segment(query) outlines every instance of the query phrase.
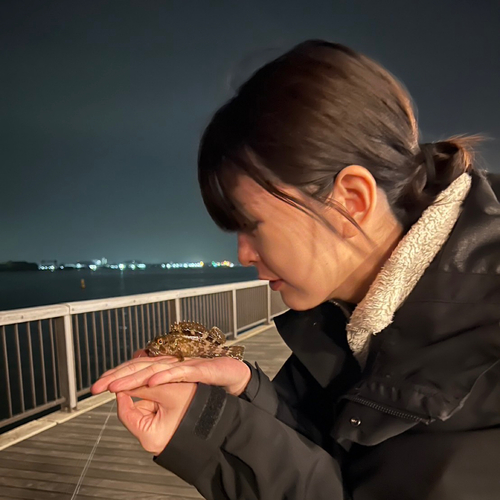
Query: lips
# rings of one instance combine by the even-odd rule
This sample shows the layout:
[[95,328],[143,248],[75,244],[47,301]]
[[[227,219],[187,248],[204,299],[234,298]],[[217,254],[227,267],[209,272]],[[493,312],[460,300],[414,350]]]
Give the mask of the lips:
[[266,280],[271,282],[275,281],[279,281],[281,279],[277,278],[272,278],[264,277],[259,275],[258,278],[260,280]]
[[276,278],[270,278],[263,276],[258,275],[259,280],[265,280],[269,281],[269,285],[272,290],[275,291],[279,289],[284,282],[282,279]]
[[278,280],[270,281],[269,285],[272,290],[274,291],[278,291],[281,286],[282,286],[283,282],[284,281],[280,279]]

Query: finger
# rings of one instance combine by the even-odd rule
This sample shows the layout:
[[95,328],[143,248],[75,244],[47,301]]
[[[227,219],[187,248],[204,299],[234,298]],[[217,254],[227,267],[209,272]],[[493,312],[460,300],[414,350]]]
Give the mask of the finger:
[[207,376],[206,370],[203,370],[198,366],[181,365],[183,366],[172,366],[167,369],[159,371],[152,375],[147,382],[148,387],[154,387],[163,384],[177,382],[199,382],[207,384],[211,382]]
[[179,361],[177,357],[173,356],[159,356],[153,357],[145,356],[142,356],[129,360],[103,373],[100,378],[108,376],[112,374],[118,370],[127,366],[133,365],[136,363],[146,362],[148,361],[155,362],[159,362],[166,361],[172,363]]
[[[98,394],[103,392],[109,390],[109,386],[112,382],[118,378],[123,377],[130,373],[136,371],[134,370],[126,369],[123,371],[117,369],[112,373],[106,376],[103,376],[99,379],[92,385],[91,390],[92,394]],[[136,367],[137,371],[141,367]]]
[[101,378],[94,383],[91,389],[92,394],[97,394],[109,390],[109,384],[118,378],[121,378],[140,370],[150,365],[148,362],[142,361],[141,365],[137,364],[131,365],[121,365],[112,371],[107,372],[109,375],[102,375]]
[[[136,359],[134,363],[123,364],[118,367],[112,372],[107,375],[103,375],[99,380],[94,383],[91,390],[94,395],[109,389],[109,385],[114,381],[128,376],[129,375],[136,373],[148,367],[156,364],[159,365],[169,365],[172,358],[165,358],[167,357],[159,359],[154,358],[140,359]],[[150,374],[156,373],[154,371]]]
[[136,372],[130,373],[125,372],[119,377],[118,375],[114,376],[113,380],[108,383],[108,390],[111,392],[117,392],[127,390],[132,390],[142,386],[147,385],[148,380],[155,374],[161,371],[168,370],[171,365],[160,363],[151,364]]
[[135,407],[139,410],[146,414],[156,413],[158,407],[158,403],[151,401],[143,399],[139,399],[141,400],[135,401]]
[[141,349],[134,352],[133,357],[133,359],[141,357],[149,357],[148,353],[145,349]]
[[126,394],[132,397],[151,402],[155,404],[156,408],[158,403],[162,401],[166,398],[164,387],[159,387],[151,388],[146,386],[142,386],[131,390],[129,390],[116,394]]

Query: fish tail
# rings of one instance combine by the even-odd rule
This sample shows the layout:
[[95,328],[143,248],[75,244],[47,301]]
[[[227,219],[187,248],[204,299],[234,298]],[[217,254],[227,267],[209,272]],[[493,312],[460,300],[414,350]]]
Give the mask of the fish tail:
[[244,346],[240,346],[236,345],[227,348],[227,355],[234,358],[239,360],[243,360],[243,356],[245,348]]

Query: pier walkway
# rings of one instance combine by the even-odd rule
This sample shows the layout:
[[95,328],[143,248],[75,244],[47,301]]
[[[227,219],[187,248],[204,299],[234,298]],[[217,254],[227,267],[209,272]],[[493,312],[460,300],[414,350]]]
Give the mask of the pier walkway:
[[[149,500],[189,500],[202,498],[194,488],[172,474],[153,463],[151,455],[142,449],[135,438],[117,420],[115,401],[111,400],[101,405],[0,451],[0,500],[13,499],[40,500],[88,500],[92,499]],[[246,346],[245,358],[251,362],[256,361],[269,376],[273,377],[288,356],[290,352],[279,336],[275,327],[261,327],[250,333],[242,335],[237,342]]]

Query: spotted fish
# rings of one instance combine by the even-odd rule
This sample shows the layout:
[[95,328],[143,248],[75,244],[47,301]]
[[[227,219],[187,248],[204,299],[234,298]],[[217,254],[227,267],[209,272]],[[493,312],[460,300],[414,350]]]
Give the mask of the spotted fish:
[[211,358],[226,356],[234,358],[243,361],[244,346],[235,345],[230,347],[225,345],[226,339],[224,334],[219,328],[214,327],[209,330],[199,323],[183,321],[185,322],[174,323],[170,328],[167,334],[155,338],[148,343],[145,349],[149,356],[156,356],[167,355],[176,356],[181,362],[186,358],[194,357]]

